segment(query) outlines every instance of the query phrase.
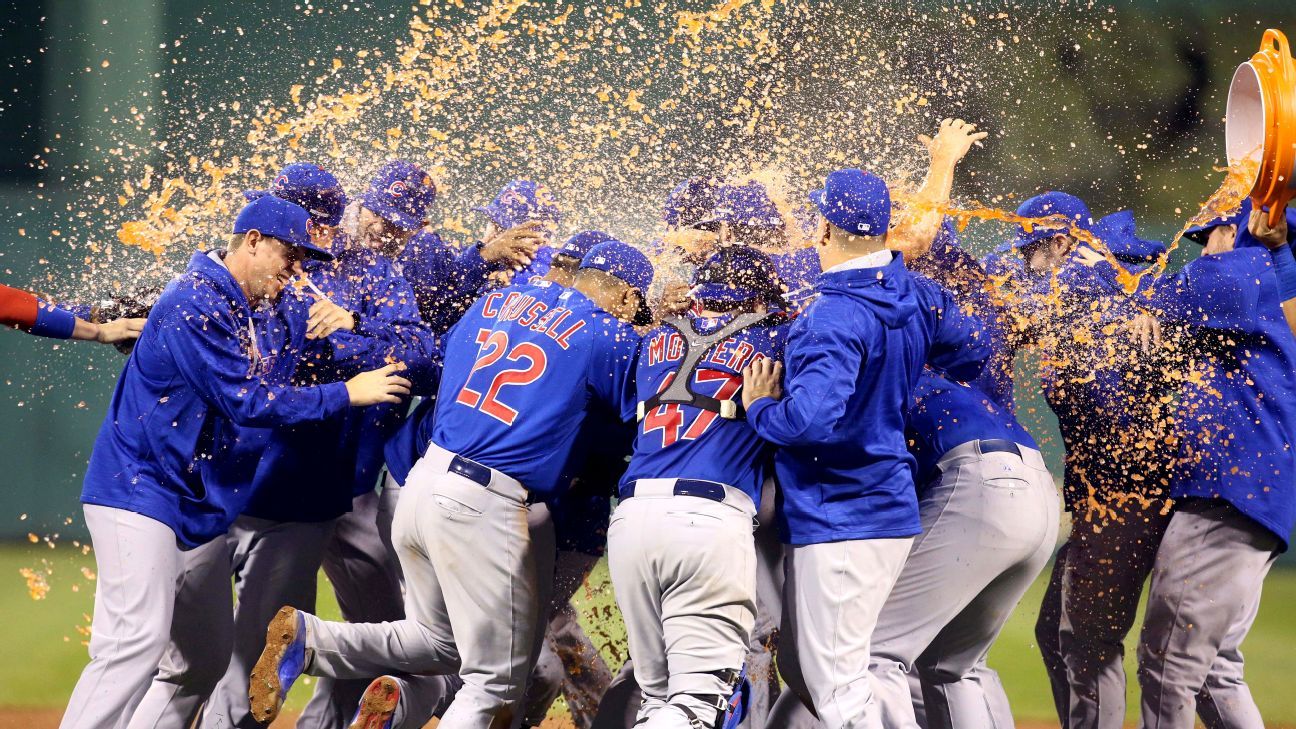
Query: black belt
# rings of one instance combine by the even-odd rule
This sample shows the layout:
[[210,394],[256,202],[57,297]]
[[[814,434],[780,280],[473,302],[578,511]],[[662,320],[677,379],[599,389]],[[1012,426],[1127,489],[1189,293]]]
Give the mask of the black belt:
[[492,478],[491,469],[459,455],[453,455],[448,468],[448,472],[456,474],[475,482],[484,487],[489,486]]
[[[702,480],[686,479],[677,479],[673,488],[673,494],[679,496],[694,496],[718,502],[723,502],[725,498],[725,486],[720,483]],[[627,488],[621,498],[629,498],[635,495],[637,481],[629,483]]]
[[995,452],[1010,453],[1022,457],[1020,446],[1016,443],[1010,440],[1002,439],[986,439],[979,441],[979,449],[981,453],[991,453]]

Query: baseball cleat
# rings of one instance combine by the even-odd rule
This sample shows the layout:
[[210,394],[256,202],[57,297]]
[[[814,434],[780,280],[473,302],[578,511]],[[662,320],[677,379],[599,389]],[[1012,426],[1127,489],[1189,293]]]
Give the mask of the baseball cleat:
[[400,692],[399,685],[396,679],[390,676],[381,676],[373,681],[366,689],[361,698],[359,708],[348,729],[391,729],[393,717],[399,702]]
[[304,672],[306,659],[306,633],[304,615],[294,608],[285,606],[278,611],[268,626],[265,647],[251,673],[249,687],[250,710],[255,720],[267,725],[276,718],[293,683]]

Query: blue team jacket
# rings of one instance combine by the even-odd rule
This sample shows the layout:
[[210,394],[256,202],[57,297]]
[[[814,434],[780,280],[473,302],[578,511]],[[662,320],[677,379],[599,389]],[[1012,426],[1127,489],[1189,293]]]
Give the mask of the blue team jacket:
[[921,373],[913,392],[912,402],[907,417],[906,436],[917,463],[916,475],[920,495],[937,478],[936,465],[944,455],[954,448],[967,442],[992,439],[1008,440],[1029,448],[1038,449],[1036,442],[1010,411],[1000,406],[991,398],[973,385],[957,383],[928,368]]
[[962,381],[976,377],[988,355],[979,320],[961,313],[951,294],[927,278],[911,275],[898,254],[888,266],[820,274],[817,286],[820,295],[793,324],[786,345],[785,395],[781,401],[764,398],[753,403],[747,418],[760,436],[781,447],[776,456],[776,472],[783,494],[778,517],[784,541],[796,545],[858,539],[912,536],[921,530],[914,486],[915,464],[904,435],[905,415],[913,388],[925,362],[930,361]]
[[1199,257],[1175,275],[1158,282],[1153,302],[1166,321],[1184,323],[1194,335],[1188,376],[1183,383],[1176,425],[1179,434],[1181,463],[1173,475],[1171,497],[1221,498],[1276,535],[1285,551],[1296,519],[1296,373],[1296,340],[1285,322],[1269,250],[1248,247],[1217,255]]
[[90,459],[81,502],[133,511],[166,524],[175,531],[179,545],[191,549],[224,533],[252,496],[251,480],[264,444],[265,428],[288,426],[338,416],[348,408],[349,398],[343,382],[311,387],[287,386],[301,353],[278,345],[289,337],[254,325],[254,315],[243,292],[226,269],[203,252],[195,254],[184,274],[168,285],[152,309],[142,333],[119,378]]
[[[325,521],[349,512],[353,497],[374,489],[384,461],[383,448],[389,436],[400,426],[408,406],[383,404],[361,409],[350,409],[328,420],[273,430],[254,479],[255,495],[245,510],[246,515],[278,521]],[[321,343],[298,342],[309,353],[294,379],[305,385],[343,380],[363,370],[381,367],[389,361],[402,361],[409,369],[404,373],[424,392],[434,387],[439,357],[435,335],[421,322],[412,290],[387,259],[368,249],[349,247],[344,239],[334,245],[335,261],[310,266],[308,278],[335,303],[360,315],[360,329],[353,333],[337,332]],[[327,356],[311,355],[314,350],[325,348]],[[313,296],[306,295],[305,307],[315,302]]]
[[447,243],[435,232],[423,230],[413,237],[396,261],[396,270],[412,287],[424,322],[438,335],[449,330],[483,290],[493,267],[480,256],[480,246],[474,244],[459,250]]

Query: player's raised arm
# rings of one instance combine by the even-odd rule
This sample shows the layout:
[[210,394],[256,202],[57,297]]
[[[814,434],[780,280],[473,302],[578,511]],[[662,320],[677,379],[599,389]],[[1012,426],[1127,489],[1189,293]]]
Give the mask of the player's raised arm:
[[927,149],[930,157],[928,174],[922,186],[915,195],[908,209],[902,212],[888,239],[888,246],[912,259],[927,253],[940,227],[944,216],[941,208],[948,204],[952,190],[955,169],[974,144],[978,145],[989,133],[976,130],[976,125],[960,119],[944,119],[935,136],[920,135],[919,139]]
[[137,339],[146,321],[142,318],[124,318],[102,323],[96,323],[85,320],[64,309],[46,302],[23,290],[0,285],[0,326],[20,328],[34,335],[59,339],[71,339],[104,343],[115,343]]

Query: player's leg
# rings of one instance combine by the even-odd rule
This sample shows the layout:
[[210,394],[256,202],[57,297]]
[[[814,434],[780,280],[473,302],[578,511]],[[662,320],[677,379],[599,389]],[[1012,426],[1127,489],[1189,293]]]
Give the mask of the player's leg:
[[[391,499],[385,487],[383,491],[364,494],[353,499],[352,510],[338,519],[333,534],[324,548],[322,566],[334,590],[342,616],[349,622],[370,623],[399,620],[405,617],[398,564],[391,546],[390,535],[384,536],[382,531],[390,529],[390,515],[385,520],[382,515],[384,498]],[[313,694],[297,723],[298,729],[341,729],[349,719],[372,678],[339,680],[322,676],[316,684]]]
[[237,601],[234,620],[234,647],[228,667],[203,712],[201,727],[215,729],[231,726],[257,727],[257,721],[249,712],[249,673],[266,646],[266,627],[281,607],[287,605],[303,611],[314,611],[317,589],[317,577],[322,551],[332,531],[332,522],[279,522],[243,516],[236,521],[230,532],[234,545],[233,563],[234,585]]
[[1260,591],[1256,591],[1246,607],[1230,627],[1224,638],[1203,688],[1197,698],[1197,712],[1207,729],[1241,729],[1263,726],[1263,721],[1243,675],[1244,662],[1240,647],[1256,617],[1260,602]]
[[783,729],[822,729],[822,725],[811,710],[797,695],[794,691],[788,690],[782,692],[774,703],[767,718],[768,726]]
[[642,694],[635,678],[633,660],[627,659],[613,678],[599,703],[598,709],[591,723],[591,729],[629,729],[635,723],[642,700]]
[[[640,709],[645,729],[686,729],[700,722],[704,727],[714,724],[720,706],[732,695],[746,656],[755,615],[755,554],[752,533],[755,510],[748,498],[735,490],[724,503],[690,496],[640,496],[644,482],[639,482],[636,495],[626,503],[640,502],[640,518],[626,525],[638,531],[645,567],[655,575],[660,597],[659,627],[664,643],[667,674],[667,704],[651,715]],[[645,665],[632,642],[631,648],[638,667]],[[641,679],[647,705],[648,683]]]
[[[652,499],[634,497],[620,502],[612,516],[608,532],[608,564],[615,598],[625,624],[634,680],[642,696],[636,721],[651,717],[665,706],[669,697],[669,675],[667,663],[667,650],[662,623],[661,591],[657,574],[653,567],[650,550],[654,543],[644,526],[652,512]],[[609,716],[611,726],[617,726],[617,715]]]
[[[973,488],[961,494],[956,491],[945,512],[932,527],[933,532],[952,526],[968,535],[957,548],[945,553],[944,568],[931,570],[930,577],[943,582],[957,582],[964,571],[962,562],[984,566],[990,578],[947,623],[913,661],[922,682],[927,725],[931,729],[949,729],[953,727],[992,727],[1009,715],[1004,695],[989,697],[985,679],[995,679],[991,688],[1002,694],[996,675],[985,667],[985,657],[1018,603],[1046,565],[1055,543],[1059,526],[1060,498],[1039,453],[1023,449],[1022,457],[994,452],[960,468],[956,484],[966,475]],[[912,610],[921,610],[917,601],[907,604]],[[991,708],[1001,703],[997,712]]]
[[1067,729],[1070,703],[1070,685],[1060,647],[1060,625],[1062,610],[1062,585],[1070,544],[1069,539],[1057,549],[1052,570],[1040,607],[1034,631],[1050,686],[1061,729]]
[[1278,541],[1274,535],[1224,502],[1189,501],[1178,504],[1157,557],[1139,649],[1139,676],[1142,692],[1142,723],[1148,729],[1174,729],[1193,726],[1197,694],[1205,684],[1227,637],[1236,629],[1245,634],[1246,619],[1275,558]]
[[1074,522],[1063,580],[1063,609],[1059,633],[1060,647],[1067,667],[1071,696],[1068,725],[1077,728],[1121,729],[1125,714],[1126,679],[1123,665],[1124,639],[1133,625],[1143,585],[1151,569],[1169,517],[1162,513],[1162,504],[1156,501],[1145,507],[1134,499],[1122,506],[1114,505],[1103,514],[1093,514],[1093,522],[1078,519]]
[[125,510],[95,505],[84,505],[84,513],[94,550],[97,572],[93,621],[89,650],[90,660],[79,678],[61,722],[61,729],[110,729],[121,725],[141,700],[166,649],[175,602],[176,579],[182,563],[174,532],[165,524]]
[[757,516],[757,525],[753,535],[756,558],[756,619],[752,632],[747,659],[747,668],[751,691],[747,717],[741,725],[743,729],[765,729],[770,711],[781,690],[781,686],[775,663],[779,627],[782,617],[783,569],[783,546],[779,537],[775,520],[777,498],[773,478],[769,478],[763,486],[761,508]]
[[131,718],[130,729],[188,729],[226,671],[231,656],[233,640],[233,610],[230,579],[230,543],[223,535],[207,544],[184,553],[170,633],[170,643],[147,692]]
[[552,541],[537,548],[530,535],[525,489],[514,480],[492,470],[488,487],[448,470],[454,456],[433,446],[411,473],[401,502],[425,482],[428,493],[419,505],[421,533],[441,591],[461,663],[459,673],[464,683],[441,722],[446,729],[508,726],[520,720],[520,706],[532,662],[538,650],[539,617],[546,595],[540,576],[545,565],[544,585],[552,578]]
[[816,713],[828,729],[849,729],[878,726],[880,713],[871,688],[868,670],[872,635],[882,606],[901,572],[914,539],[910,538],[857,540],[791,547],[787,557],[793,564],[788,576],[792,582],[791,599],[795,601],[795,635],[797,660]]

